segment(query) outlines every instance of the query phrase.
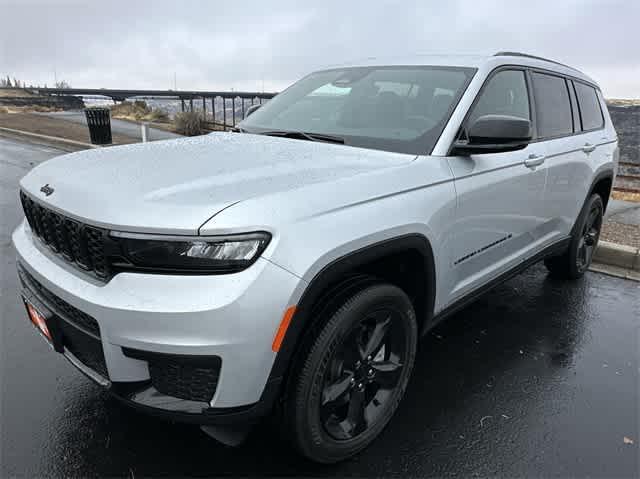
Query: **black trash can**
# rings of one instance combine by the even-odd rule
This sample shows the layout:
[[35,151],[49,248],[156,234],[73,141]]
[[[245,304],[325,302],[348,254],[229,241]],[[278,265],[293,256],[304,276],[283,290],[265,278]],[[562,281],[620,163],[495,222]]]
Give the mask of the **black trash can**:
[[110,109],[106,108],[89,108],[84,109],[90,134],[91,142],[92,144],[101,145],[107,145],[112,143],[112,137],[110,119]]

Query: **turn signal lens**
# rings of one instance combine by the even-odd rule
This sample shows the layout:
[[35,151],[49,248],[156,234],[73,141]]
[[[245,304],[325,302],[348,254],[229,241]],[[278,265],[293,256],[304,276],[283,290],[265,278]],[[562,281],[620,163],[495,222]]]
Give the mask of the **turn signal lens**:
[[282,319],[272,344],[272,352],[278,352],[282,344],[283,340],[292,318],[296,310],[296,306],[290,306],[285,312]]

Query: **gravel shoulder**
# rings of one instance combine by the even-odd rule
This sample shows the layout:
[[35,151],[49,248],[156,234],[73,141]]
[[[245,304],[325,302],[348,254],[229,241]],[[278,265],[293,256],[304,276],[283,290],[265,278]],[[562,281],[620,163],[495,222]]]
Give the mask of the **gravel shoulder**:
[[640,202],[619,200],[612,198],[609,203],[605,217],[605,222],[602,229],[601,236],[602,240],[629,246],[636,248],[640,248]]

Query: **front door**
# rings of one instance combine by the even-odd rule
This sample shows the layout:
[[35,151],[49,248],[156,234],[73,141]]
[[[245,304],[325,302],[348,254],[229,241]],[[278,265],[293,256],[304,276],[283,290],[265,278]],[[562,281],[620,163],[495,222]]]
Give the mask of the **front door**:
[[[457,199],[455,223],[452,228],[449,262],[451,283],[447,286],[450,293],[449,303],[477,288],[535,253],[542,241],[546,220],[544,208],[544,194],[547,170],[544,164],[545,142],[532,142],[525,149],[511,152],[450,157],[449,161],[454,177]],[[491,114],[515,116],[532,120],[531,96],[525,70],[510,67],[493,73],[482,89],[465,122],[466,126],[480,116]]]

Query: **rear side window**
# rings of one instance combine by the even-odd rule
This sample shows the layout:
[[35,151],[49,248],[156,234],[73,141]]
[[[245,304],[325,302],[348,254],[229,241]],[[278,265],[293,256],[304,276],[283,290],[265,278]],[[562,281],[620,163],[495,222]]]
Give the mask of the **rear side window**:
[[576,92],[578,99],[582,121],[583,130],[592,130],[602,128],[604,125],[604,120],[596,90],[592,87],[578,82],[574,82]]
[[524,71],[518,70],[503,70],[492,76],[480,94],[467,123],[469,125],[481,116],[493,114],[502,115],[508,115],[526,119],[530,119],[530,112],[528,95]]
[[564,79],[560,77],[532,72],[533,88],[536,105],[536,113],[538,137],[543,138],[550,138],[573,134],[573,127],[571,107],[567,85]]

